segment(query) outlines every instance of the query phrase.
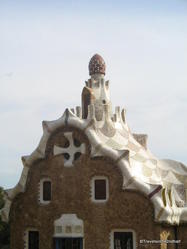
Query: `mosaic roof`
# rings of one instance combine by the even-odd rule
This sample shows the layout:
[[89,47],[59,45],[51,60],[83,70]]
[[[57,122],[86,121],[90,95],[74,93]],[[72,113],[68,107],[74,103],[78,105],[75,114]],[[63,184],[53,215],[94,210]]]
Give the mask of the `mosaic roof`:
[[104,59],[99,55],[97,54],[95,54],[91,59],[89,63],[89,75],[99,74],[103,74],[105,75],[106,66],[105,63]]

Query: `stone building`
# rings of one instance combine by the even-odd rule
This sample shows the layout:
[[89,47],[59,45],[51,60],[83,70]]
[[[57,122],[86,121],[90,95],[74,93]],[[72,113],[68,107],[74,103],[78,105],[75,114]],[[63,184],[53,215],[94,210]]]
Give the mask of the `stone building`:
[[[187,167],[181,163],[170,160],[159,160],[147,149],[147,134],[133,134],[128,127],[125,116],[125,110],[118,107],[112,113],[112,105],[109,92],[109,81],[105,81],[105,63],[101,56],[96,54],[90,59],[89,70],[90,77],[82,91],[82,106],[75,109],[66,109],[62,117],[54,121],[43,121],[43,135],[37,148],[31,155],[22,157],[23,165],[23,171],[20,179],[16,187],[5,192],[6,205],[1,212],[2,218],[6,221],[10,220],[11,230],[11,249],[133,249],[138,248],[187,249]],[[179,243],[165,243],[167,240]]]

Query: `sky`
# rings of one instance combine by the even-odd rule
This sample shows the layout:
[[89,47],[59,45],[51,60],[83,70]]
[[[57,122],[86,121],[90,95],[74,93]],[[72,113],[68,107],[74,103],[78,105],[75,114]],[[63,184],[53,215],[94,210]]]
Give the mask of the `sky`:
[[110,88],[113,107],[118,106],[126,108],[127,112],[126,119],[133,133],[148,133],[148,148],[159,158],[168,158],[180,161],[187,165],[187,42],[187,0],[126,0],[82,1],[44,0],[20,1],[0,0],[0,123],[1,134],[0,143],[0,186],[11,189],[18,182],[23,166],[21,160],[21,156],[30,154],[37,146],[42,135],[42,120],[54,120],[59,118],[67,107],[71,108],[81,104],[81,92],[88,77],[88,64],[90,59],[95,53],[99,53],[104,59],[106,63],[106,79],[110,79]]

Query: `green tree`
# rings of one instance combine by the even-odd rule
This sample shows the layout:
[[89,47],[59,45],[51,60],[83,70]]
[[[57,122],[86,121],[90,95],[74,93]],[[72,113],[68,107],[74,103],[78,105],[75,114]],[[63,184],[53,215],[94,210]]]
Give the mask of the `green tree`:
[[[0,217],[0,249],[9,249],[10,239],[10,229],[9,224],[6,223],[2,221],[1,216]],[[2,209],[4,205],[3,193],[3,189],[4,188],[0,187],[0,209]]]

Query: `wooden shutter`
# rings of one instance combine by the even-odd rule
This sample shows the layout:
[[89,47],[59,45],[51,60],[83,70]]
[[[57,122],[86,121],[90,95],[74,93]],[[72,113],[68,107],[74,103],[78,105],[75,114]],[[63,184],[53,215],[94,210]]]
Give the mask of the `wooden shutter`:
[[106,200],[106,180],[104,179],[96,179],[95,182],[95,200]]
[[51,182],[49,181],[44,181],[43,184],[43,200],[46,201],[50,201],[51,199]]

